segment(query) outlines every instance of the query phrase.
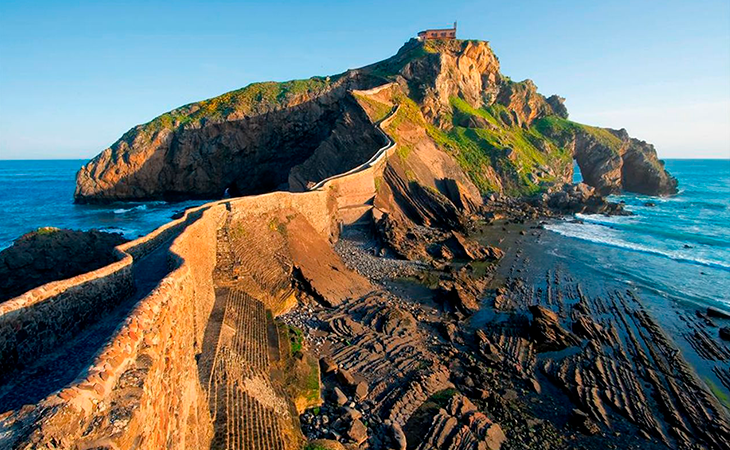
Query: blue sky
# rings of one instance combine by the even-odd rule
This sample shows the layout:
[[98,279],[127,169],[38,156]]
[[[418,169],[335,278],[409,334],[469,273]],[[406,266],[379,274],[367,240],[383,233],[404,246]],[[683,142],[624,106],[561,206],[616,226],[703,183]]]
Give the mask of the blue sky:
[[459,37],[490,41],[501,62],[503,72],[516,80],[532,78],[545,95],[556,93],[566,97],[572,120],[596,125],[626,128],[632,135],[655,144],[661,157],[730,157],[730,3],[726,1],[477,1],[271,1],[139,2],[1,1],[0,6],[0,159],[55,158],[87,158],[97,154],[133,126],[183,104],[220,94],[255,81],[282,80],[337,73],[388,57],[420,29],[459,22]]

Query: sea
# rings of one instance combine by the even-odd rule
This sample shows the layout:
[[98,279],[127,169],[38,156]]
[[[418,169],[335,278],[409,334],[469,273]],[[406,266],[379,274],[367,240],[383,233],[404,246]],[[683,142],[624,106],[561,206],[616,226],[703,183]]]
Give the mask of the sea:
[[195,201],[172,203],[160,201],[146,202],[116,203],[105,205],[79,205],[73,203],[76,173],[88,160],[0,160],[0,250],[12,245],[13,241],[24,234],[39,228],[49,226],[81,230],[96,229],[111,232],[120,233],[130,239],[139,237],[170,221],[174,214],[187,208],[204,203],[204,201]]
[[[666,160],[666,168],[678,179],[680,192],[672,197],[653,197],[631,194],[610,197],[612,201],[623,202],[631,216],[576,215],[545,225],[553,236],[544,250],[555,252],[594,271],[676,301],[730,308],[730,160]],[[87,160],[34,160],[30,161],[0,161],[0,250],[10,246],[15,239],[27,232],[46,226],[84,230],[96,229],[120,233],[131,239],[144,235],[170,220],[175,213],[204,202],[194,201],[171,203],[159,201],[149,202],[117,203],[105,205],[80,205],[72,203],[76,172]],[[577,170],[576,181],[581,180]]]
[[[560,253],[583,266],[673,301],[708,306],[714,306],[730,310],[730,160],[675,160],[666,160],[666,169],[679,181],[679,193],[669,197],[653,197],[628,193],[609,197],[612,202],[625,202],[625,209],[633,214],[628,216],[614,216],[578,214],[546,225],[547,230],[567,239],[552,242],[551,252],[558,248]],[[580,175],[577,169],[575,181],[580,181]]]

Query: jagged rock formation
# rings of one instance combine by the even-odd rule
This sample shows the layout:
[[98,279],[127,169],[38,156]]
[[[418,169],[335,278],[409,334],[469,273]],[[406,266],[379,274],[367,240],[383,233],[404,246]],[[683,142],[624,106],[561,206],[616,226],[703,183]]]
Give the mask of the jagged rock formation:
[[[495,192],[517,195],[535,193],[552,184],[571,181],[573,156],[577,159],[586,182],[605,194],[623,189],[649,194],[665,195],[676,192],[676,181],[666,173],[652,146],[629,137],[626,132],[589,127],[567,120],[568,113],[560,96],[542,97],[532,81],[514,82],[500,73],[498,59],[485,41],[414,41],[406,43],[393,58],[336,76],[280,83],[260,83],[208,100],[180,107],[132,130],[82,168],[77,175],[76,202],[96,202],[137,199],[218,198],[227,190],[232,195],[258,193],[280,188],[301,190],[331,175],[345,171],[367,160],[383,143],[372,124],[383,114],[365,114],[365,108],[350,91],[354,89],[367,89],[390,81],[399,84],[401,98],[389,105],[412,103],[421,119],[409,112],[410,123],[424,136],[405,140],[425,142],[449,154],[469,183],[456,176],[446,177],[474,195]],[[424,193],[410,192],[422,198]]]
[[285,83],[261,83],[208,100],[179,108],[132,129],[81,169],[77,175],[76,201],[81,203],[142,199],[221,198],[226,190],[234,196],[272,191],[287,184],[292,169],[292,187],[302,189],[308,183],[345,171],[368,159],[373,152],[382,145],[382,138],[349,94],[348,89],[370,85],[369,79],[355,73],[333,78],[302,80]]
[[467,398],[457,393],[448,402],[445,408],[439,410],[437,414],[433,417],[431,427],[421,441],[416,450],[428,450],[436,448],[447,450],[467,449],[482,450],[499,450],[506,438],[499,424],[495,424],[485,415],[478,411],[477,407]]
[[[596,286],[589,293],[557,270],[561,266],[550,260],[548,272],[526,270],[542,262],[507,248],[507,253],[476,241],[475,216],[485,217],[490,204],[521,214],[504,216],[515,225],[537,216],[537,208],[494,194],[484,206],[479,188],[464,172],[456,150],[444,153],[433,139],[435,129],[397,83],[373,93],[352,95],[370,120],[390,116],[382,127],[398,142],[378,164],[326,182],[323,188],[301,193],[278,192],[211,203],[185,213],[182,219],[126,246],[125,259],[84,281],[76,280],[51,293],[40,289],[0,307],[0,350],[4,356],[21,350],[29,366],[0,365],[11,381],[0,388],[1,447],[58,447],[302,449],[305,439],[327,447],[378,450],[416,448],[488,449],[585,447],[656,448],[664,443],[681,447],[727,448],[729,436],[726,413],[633,293]],[[413,251],[412,261],[390,259],[379,241],[368,236],[370,248],[348,251],[330,245],[340,231],[341,209],[369,205],[380,229],[390,226],[397,239],[385,240],[394,250]],[[78,306],[85,295],[108,302],[116,297],[87,289],[89,280],[116,293],[121,304],[111,315],[72,329],[56,320],[74,310],[97,311],[96,304]],[[686,317],[688,340],[701,358],[727,362],[729,351],[712,340],[698,317]],[[553,190],[546,201],[566,199],[568,208],[592,197],[592,189],[579,185]],[[490,279],[498,284],[495,291],[494,310],[464,322],[464,317],[482,308]],[[114,286],[117,276],[138,287],[135,296]],[[713,367],[724,386],[730,378],[725,364]],[[538,235],[538,225],[505,235]],[[34,356],[47,350],[51,358],[34,361]],[[23,407],[34,390],[33,405]]]

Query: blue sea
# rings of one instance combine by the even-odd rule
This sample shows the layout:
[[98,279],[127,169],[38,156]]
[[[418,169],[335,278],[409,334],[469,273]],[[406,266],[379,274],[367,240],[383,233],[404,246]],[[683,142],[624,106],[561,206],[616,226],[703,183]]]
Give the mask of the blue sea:
[[[679,181],[680,192],[676,196],[661,198],[629,194],[612,197],[613,201],[624,201],[632,216],[580,215],[547,225],[557,238],[552,245],[570,258],[615,279],[619,279],[672,299],[708,305],[730,306],[730,160],[667,160],[666,167]],[[204,202],[196,201],[178,203],[152,202],[121,203],[108,205],[77,205],[73,203],[76,171],[87,161],[83,160],[0,161],[0,249],[7,247],[22,234],[44,226],[51,226],[83,230],[96,229],[118,232],[131,239],[147,233],[170,220],[173,213]]]
[[132,239],[146,234],[170,220],[174,213],[202,203],[198,201],[177,203],[151,202],[122,203],[106,205],[77,205],[73,203],[76,172],[87,160],[49,160],[15,161],[0,160],[0,250],[10,246],[15,239],[28,232],[46,226],[83,230],[96,229],[121,233],[126,237]]
[[679,194],[669,197],[651,197],[633,194],[613,196],[609,200],[625,203],[625,209],[634,214],[630,216],[579,215],[546,225],[547,229],[564,237],[574,244],[576,251],[570,251],[571,257],[603,273],[676,301],[730,308],[730,160],[666,160],[666,169],[679,180]]

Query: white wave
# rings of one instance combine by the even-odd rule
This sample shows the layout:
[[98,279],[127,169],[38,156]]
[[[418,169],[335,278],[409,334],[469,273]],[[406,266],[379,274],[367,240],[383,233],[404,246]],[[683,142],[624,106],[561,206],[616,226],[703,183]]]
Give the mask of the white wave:
[[620,224],[625,223],[632,222],[636,220],[636,218],[632,216],[611,216],[600,214],[586,214],[578,213],[574,215],[577,219],[592,223],[601,224]]
[[711,267],[719,268],[725,270],[730,270],[730,263],[723,261],[710,260],[699,257],[692,257],[677,251],[659,249],[639,244],[628,242],[617,236],[605,227],[595,224],[584,224],[564,222],[559,222],[546,225],[545,228],[556,233],[561,235],[595,243],[636,252],[645,253],[665,257],[673,260]]
[[125,214],[134,211],[143,211],[147,210],[147,205],[140,205],[130,208],[122,208],[113,210],[114,214]]

